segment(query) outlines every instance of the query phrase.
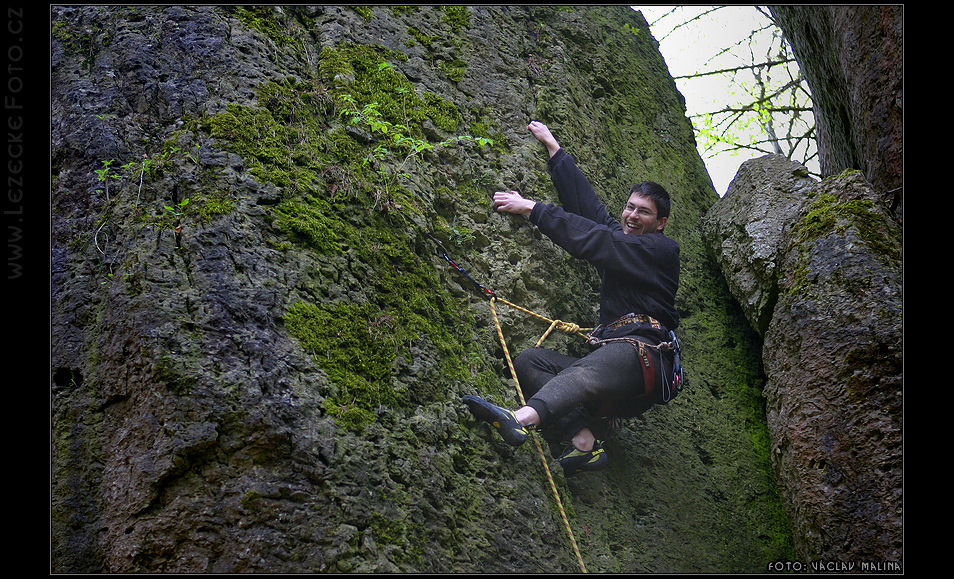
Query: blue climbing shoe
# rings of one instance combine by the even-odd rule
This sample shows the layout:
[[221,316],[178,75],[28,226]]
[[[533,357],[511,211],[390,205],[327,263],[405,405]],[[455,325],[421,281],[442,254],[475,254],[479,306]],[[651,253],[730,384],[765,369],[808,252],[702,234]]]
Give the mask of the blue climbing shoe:
[[513,412],[495,405],[477,396],[466,395],[461,398],[477,419],[488,423],[495,427],[505,441],[512,446],[520,446],[529,436],[528,428],[518,422]]
[[572,446],[557,459],[563,468],[565,475],[569,476],[586,471],[596,471],[605,469],[608,464],[608,457],[604,450],[600,441],[596,441],[591,451],[581,451]]

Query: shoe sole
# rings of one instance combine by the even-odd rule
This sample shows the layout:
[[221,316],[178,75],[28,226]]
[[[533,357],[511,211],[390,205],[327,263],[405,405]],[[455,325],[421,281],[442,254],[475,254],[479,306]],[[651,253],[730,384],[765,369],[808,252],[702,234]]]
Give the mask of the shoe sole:
[[504,440],[509,444],[513,446],[521,446],[528,436],[526,429],[521,426],[522,434],[514,427],[505,426],[504,423],[509,423],[516,420],[507,411],[490,403],[483,399],[472,395],[465,395],[463,400],[468,406],[472,413],[477,419],[488,423],[495,427]]
[[[561,461],[559,461],[566,475],[571,475],[583,472],[591,472],[603,470],[608,467],[608,457],[602,447],[595,451],[591,451],[588,453],[593,455],[585,462],[576,466],[567,466]],[[576,457],[560,457],[564,459],[569,458],[578,458]]]

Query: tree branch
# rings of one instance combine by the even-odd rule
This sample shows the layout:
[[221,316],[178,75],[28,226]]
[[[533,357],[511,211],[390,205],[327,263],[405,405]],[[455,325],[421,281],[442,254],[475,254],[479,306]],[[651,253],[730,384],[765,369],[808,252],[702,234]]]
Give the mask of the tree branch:
[[[757,112],[756,108],[744,107],[739,108],[727,107],[720,110],[716,111],[693,115],[689,115],[689,119],[702,117],[709,115],[715,116],[720,114]],[[809,107],[787,106],[768,106],[761,109],[761,110],[774,113],[813,112],[813,108]]]
[[[667,37],[681,27],[686,26],[695,21],[708,14],[725,7],[723,6],[716,6],[711,9],[703,12],[699,14],[687,21],[685,21],[677,25],[664,36],[657,41],[662,42]],[[678,6],[655,21],[651,26],[656,24],[666,16],[673,14],[682,7]]]
[[758,64],[754,64],[717,70],[713,71],[699,73],[688,75],[684,75],[673,77],[674,80],[679,79],[689,79],[726,73],[735,72],[742,70],[750,70],[795,62],[795,59],[781,59],[783,60],[769,61]]

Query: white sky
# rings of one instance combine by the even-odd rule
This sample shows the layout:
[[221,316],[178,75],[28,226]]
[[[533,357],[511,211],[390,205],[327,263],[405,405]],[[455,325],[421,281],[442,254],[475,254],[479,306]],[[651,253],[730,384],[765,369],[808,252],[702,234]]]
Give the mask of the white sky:
[[[677,6],[632,6],[642,13],[650,25],[653,36],[660,44],[660,50],[673,77],[746,64],[742,56],[724,55],[717,60],[706,61],[726,47],[750,35],[752,30],[765,25],[766,19],[751,6],[727,6],[669,34],[674,27],[713,6],[682,6],[674,14],[667,16],[653,27],[654,23]],[[714,75],[703,79],[676,80],[677,88],[686,100],[687,114],[691,115],[720,109],[731,99],[734,89],[724,76]],[[723,153],[714,157],[702,156],[718,195],[723,196],[741,164],[762,154],[742,151],[738,153]]]

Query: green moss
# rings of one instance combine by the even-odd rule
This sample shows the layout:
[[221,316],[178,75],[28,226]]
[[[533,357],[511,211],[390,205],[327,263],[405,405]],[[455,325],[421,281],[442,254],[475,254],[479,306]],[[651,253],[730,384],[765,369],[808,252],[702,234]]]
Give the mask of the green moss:
[[[492,130],[490,125],[494,123],[481,116],[480,120],[473,121],[469,126],[469,134],[474,137],[490,139],[492,143],[490,146],[494,153],[498,155],[504,154],[508,151],[507,142],[505,134],[499,130]],[[482,178],[486,179],[488,176],[477,177],[478,180]],[[483,185],[487,183],[480,183]]]
[[437,35],[427,35],[422,32],[418,29],[412,26],[408,28],[408,32],[410,36],[420,43],[426,47],[430,47],[437,38]]
[[423,113],[427,118],[431,119],[438,128],[448,132],[452,132],[457,130],[462,119],[458,108],[451,102],[442,98],[435,93],[425,92],[422,97],[424,102]]
[[277,172],[275,166],[283,167],[287,165],[287,150],[284,146],[283,129],[275,121],[268,110],[230,104],[225,112],[218,114],[207,124],[211,135],[244,158],[250,164],[249,172],[261,180],[287,186],[289,180],[286,176],[287,171]]
[[76,54],[87,54],[93,51],[93,34],[99,33],[99,29],[87,27],[81,33],[75,30],[71,25],[64,21],[60,20],[51,23],[51,36],[62,44],[64,49],[69,53]]
[[413,5],[395,5],[389,7],[393,14],[398,15],[410,14],[415,12],[419,10],[421,6]]
[[363,156],[363,148],[349,135],[343,129],[336,129],[327,134],[328,144],[328,150],[333,155],[333,160],[342,163],[351,163]]
[[[413,532],[419,529],[420,525],[414,523],[406,517],[387,517],[379,513],[375,513],[371,522],[370,527],[378,544],[399,547],[395,552],[398,562],[419,562],[423,551],[422,539],[419,537],[420,533]],[[394,504],[406,504],[410,502],[405,496]]]
[[65,53],[82,56],[81,67],[91,73],[94,67],[98,50],[109,45],[109,35],[101,24],[93,22],[88,22],[81,20],[77,23],[69,22],[62,20],[57,20],[51,24],[51,38],[60,42]]
[[812,203],[807,214],[793,228],[792,233],[793,245],[801,245],[831,233],[843,234],[848,228],[854,227],[858,232],[859,237],[867,243],[886,263],[899,262],[901,258],[901,229],[892,224],[884,213],[878,211],[871,200],[840,199],[830,194],[824,194]]
[[448,79],[455,83],[460,81],[466,72],[467,66],[467,62],[456,58],[450,61],[442,62],[440,65],[440,69],[447,75]]
[[312,83],[288,79],[282,82],[269,81],[259,88],[258,106],[243,106],[230,103],[225,111],[202,121],[201,126],[224,147],[242,157],[248,166],[248,171],[261,181],[284,187],[307,188],[314,184],[317,173],[329,157],[329,144],[324,135],[332,105],[323,87]]
[[449,24],[453,33],[459,33],[461,30],[470,26],[470,16],[469,7],[462,5],[454,5],[452,6],[442,6],[439,8],[442,13],[444,21]]
[[[456,131],[463,119],[456,105],[431,92],[418,95],[413,84],[390,64],[389,60],[406,60],[407,56],[377,45],[360,45],[348,44],[334,49],[325,47],[322,52],[319,70],[327,83],[334,87],[332,93],[337,99],[346,94],[353,97],[359,108],[371,103],[376,103],[383,118],[389,122],[407,126],[411,136],[419,137],[423,134],[422,125],[429,120],[440,129],[450,132]],[[346,108],[345,104],[338,99],[339,107]]]
[[266,244],[270,247],[277,250],[277,251],[284,252],[291,248],[291,243],[287,241],[278,241],[267,239]]
[[447,356],[456,363],[451,373],[457,378],[462,374],[458,365],[463,353],[456,328],[471,325],[457,314],[435,272],[407,243],[406,239],[386,228],[373,227],[359,232],[362,243],[356,245],[363,264],[368,264],[375,273],[374,279],[369,280],[384,311],[394,313],[393,317],[400,325],[392,335],[411,340],[419,340],[425,336],[440,353]]
[[205,223],[209,223],[217,216],[224,215],[230,213],[234,210],[234,203],[223,195],[212,195],[201,200],[197,205],[197,214],[201,222]]
[[[327,401],[325,409],[345,426],[358,429],[373,421],[377,409],[382,406],[399,406],[442,397],[448,381],[463,379],[467,374],[463,365],[460,339],[455,330],[462,320],[450,318],[452,309],[432,273],[427,270],[410,250],[386,235],[365,232],[367,242],[356,246],[362,262],[370,266],[368,280],[373,301],[362,304],[320,304],[296,303],[285,315],[285,324],[289,331],[336,385],[337,390]],[[396,390],[392,380],[393,366],[398,353],[409,357],[408,344],[422,342],[439,352],[441,361],[437,374],[417,385],[414,391]]]
[[772,500],[765,503],[763,509],[758,512],[759,520],[748,520],[752,532],[768,533],[763,548],[767,561],[782,555],[790,559],[796,557],[792,546],[790,520],[782,505],[778,491],[770,458],[772,444],[765,420],[764,399],[761,388],[764,379],[758,373],[760,351],[747,343],[738,343],[733,349],[723,349],[726,378],[735,385],[728,392],[734,407],[738,409],[738,415],[744,417],[743,427],[751,443],[752,455],[757,458],[755,464],[763,479],[761,483],[751,482],[764,486],[772,495]]
[[331,215],[331,206],[327,201],[310,196],[305,201],[291,200],[285,200],[275,210],[277,226],[291,236],[295,240],[321,253],[332,253],[340,251],[340,247],[335,229],[339,222]]
[[356,5],[351,8],[360,15],[365,21],[369,21],[373,15],[373,10],[370,6],[366,6]]
[[475,375],[470,381],[476,391],[489,396],[497,395],[501,399],[508,399],[514,393],[502,381],[495,371],[489,370],[483,370]]
[[[203,120],[197,128],[208,131],[218,144],[242,157],[250,174],[260,181],[278,186],[282,193],[278,204],[266,206],[277,229],[296,245],[322,256],[346,252],[353,269],[342,277],[361,280],[361,303],[296,303],[285,315],[286,327],[333,383],[324,408],[342,425],[359,430],[375,420],[381,408],[420,404],[444,397],[451,383],[482,372],[465,363],[461,335],[472,335],[473,320],[460,316],[429,262],[421,258],[415,235],[407,233],[410,224],[402,217],[381,211],[363,211],[353,204],[367,202],[366,209],[381,208],[375,166],[366,159],[373,147],[358,132],[363,126],[346,126],[338,112],[344,107],[374,104],[383,118],[414,138],[423,139],[427,122],[444,131],[453,131],[462,123],[458,107],[434,93],[417,94],[412,84],[391,64],[407,57],[379,46],[347,45],[322,50],[317,76],[312,82],[289,79],[260,85],[257,106],[229,105],[223,112]],[[422,350],[434,351],[434,363],[428,365],[428,377],[404,384],[393,379],[398,354],[405,360]],[[222,199],[208,206],[210,213],[228,207]],[[269,240],[273,245],[287,250],[290,244]],[[315,287],[334,282],[316,278]],[[349,194],[339,195],[339,186]]]
[[[349,129],[333,130],[325,135],[324,150],[334,156],[334,161],[347,165],[349,171],[371,190],[374,208],[386,211],[397,208],[412,211],[421,211],[416,192],[408,188],[413,173],[435,146],[445,146],[458,138],[467,139],[471,137],[454,137],[447,141],[435,134],[434,127],[449,134],[456,132],[462,121],[462,114],[455,104],[432,92],[416,93],[414,85],[392,64],[407,59],[406,55],[375,45],[346,44],[335,48],[324,48],[319,66],[320,77],[330,88],[328,96],[334,103],[339,115],[347,120]],[[449,74],[463,74],[463,69],[453,68]]]
[[[301,302],[290,308],[285,317],[286,327],[337,386],[337,391],[329,397],[325,407],[343,425],[358,429],[375,420],[375,411],[382,406],[403,406],[442,398],[448,389],[448,382],[463,379],[471,375],[463,361],[460,332],[472,327],[473,321],[451,314],[455,309],[450,303],[435,274],[405,242],[404,238],[385,227],[356,228],[343,225],[335,228],[354,253],[355,261],[361,264],[369,302],[360,304],[312,304]],[[427,380],[416,381],[410,390],[397,389],[392,379],[396,355],[411,356],[410,345],[416,343],[437,351],[439,362],[434,374]]]
[[164,384],[174,393],[178,395],[183,395],[188,393],[191,389],[193,381],[188,372],[183,371],[181,362],[168,355],[164,355],[156,364],[154,371],[154,375],[157,381]]
[[225,9],[232,13],[246,28],[257,30],[272,40],[279,46],[284,46],[294,42],[285,25],[279,20],[280,16],[276,8],[268,5],[260,6],[253,6],[230,6]]
[[347,426],[359,429],[374,419],[374,410],[380,406],[393,406],[400,402],[400,394],[391,389],[389,380],[396,349],[383,336],[374,334],[369,330],[377,312],[370,304],[351,304],[317,305],[300,302],[293,305],[284,316],[285,326],[337,386],[337,391],[326,400],[325,409]]
[[261,498],[261,494],[256,491],[252,490],[245,493],[240,502],[243,508],[247,509],[252,507],[255,502]]
[[830,194],[821,194],[809,207],[808,211],[802,219],[793,226],[789,250],[799,250],[804,258],[794,273],[790,284],[785,289],[786,294],[799,294],[810,284],[807,258],[809,247],[814,241],[828,235],[844,235],[850,228],[885,265],[894,266],[902,262],[902,235],[901,228],[891,221],[885,213],[877,210],[872,201],[860,199],[842,199]]

